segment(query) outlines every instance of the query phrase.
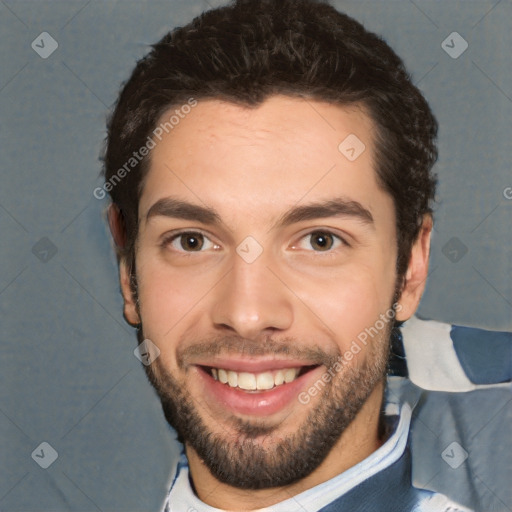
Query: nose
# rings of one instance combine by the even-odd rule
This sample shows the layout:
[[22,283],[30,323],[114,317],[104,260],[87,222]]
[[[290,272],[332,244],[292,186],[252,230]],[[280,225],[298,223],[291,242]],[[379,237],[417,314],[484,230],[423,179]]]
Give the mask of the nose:
[[293,324],[293,294],[279,278],[277,273],[269,268],[267,259],[262,256],[254,262],[248,263],[235,254],[233,268],[218,286],[214,304],[211,311],[212,319],[215,328],[233,332],[246,339],[254,339],[260,336],[286,331]]

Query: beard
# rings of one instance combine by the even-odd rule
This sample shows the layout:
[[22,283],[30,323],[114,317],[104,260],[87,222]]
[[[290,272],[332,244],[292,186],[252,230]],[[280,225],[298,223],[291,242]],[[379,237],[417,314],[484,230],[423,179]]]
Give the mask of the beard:
[[[178,351],[178,366],[184,369],[187,354],[216,355],[252,355],[287,354],[295,359],[314,360],[331,370],[336,361],[342,362],[342,367],[318,393],[316,399],[305,405],[298,401],[296,407],[311,407],[307,416],[291,434],[279,434],[279,425],[259,420],[246,420],[235,416],[225,419],[236,434],[213,430],[205,421],[200,413],[201,407],[180,382],[161,364],[158,358],[150,365],[144,367],[148,378],[160,398],[164,414],[169,424],[176,430],[179,440],[194,450],[217,480],[240,489],[263,489],[290,485],[305,478],[320,466],[346,429],[357,415],[376,386],[385,379],[389,354],[391,325],[387,324],[385,328],[375,336],[367,346],[366,358],[359,366],[346,364],[339,349],[334,353],[329,354],[319,349],[300,349],[297,340],[276,341],[269,338],[263,341],[245,340],[235,336],[206,340]],[[142,330],[138,333],[143,340]]]

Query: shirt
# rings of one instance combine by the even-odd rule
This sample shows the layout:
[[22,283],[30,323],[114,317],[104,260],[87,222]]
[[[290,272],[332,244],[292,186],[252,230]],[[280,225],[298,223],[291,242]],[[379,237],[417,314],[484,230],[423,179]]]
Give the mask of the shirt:
[[[391,434],[381,447],[361,462],[337,476],[289,499],[257,511],[262,512],[475,512],[506,511],[512,502],[508,494],[510,487],[507,483],[512,475],[511,466],[506,450],[486,465],[485,446],[499,440],[510,443],[509,425],[512,419],[510,404],[512,400],[510,381],[503,383],[489,383],[490,378],[487,371],[485,385],[475,384],[468,385],[467,372],[463,365],[453,367],[455,359],[465,354],[459,341],[457,351],[451,341],[461,332],[444,324],[413,319],[404,331],[406,335],[403,353],[415,355],[414,365],[421,366],[418,347],[408,351],[412,339],[429,339],[428,331],[435,332],[437,352],[429,344],[424,352],[440,360],[449,360],[453,371],[451,380],[446,364],[440,366],[443,373],[442,378],[435,378],[435,364],[407,376],[390,376],[387,381],[385,420]],[[188,462],[183,452],[179,461],[163,508],[164,512],[222,512],[204,503],[195,494],[190,484]],[[492,421],[492,414],[497,415],[497,411],[509,416],[502,421]],[[416,378],[421,380],[421,387],[412,381]]]

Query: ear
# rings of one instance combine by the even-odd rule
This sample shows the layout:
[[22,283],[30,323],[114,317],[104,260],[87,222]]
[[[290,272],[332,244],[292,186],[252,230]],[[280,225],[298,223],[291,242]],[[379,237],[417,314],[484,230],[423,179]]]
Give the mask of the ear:
[[118,251],[124,249],[126,242],[126,228],[124,218],[119,208],[116,204],[113,203],[108,206],[107,214],[110,231],[117,249]]
[[121,258],[119,265],[119,271],[121,291],[124,299],[124,316],[128,323],[129,323],[133,326],[138,326],[141,322],[134,294],[130,285],[131,275],[131,269],[128,268],[126,258]]
[[134,295],[130,286],[131,270],[128,266],[125,256],[120,256],[125,248],[127,240],[126,229],[124,219],[121,211],[115,204],[111,204],[108,209],[107,213],[110,231],[116,246],[116,250],[118,255],[119,267],[119,274],[121,290],[124,301],[124,316],[128,323],[134,326],[140,324],[140,319]]
[[428,271],[431,235],[433,223],[431,214],[428,214],[424,216],[420,231],[412,247],[409,263],[406,273],[403,287],[399,301],[400,306],[397,310],[396,318],[400,321],[404,321],[410,318],[415,312],[419,304],[422,295],[425,288]]

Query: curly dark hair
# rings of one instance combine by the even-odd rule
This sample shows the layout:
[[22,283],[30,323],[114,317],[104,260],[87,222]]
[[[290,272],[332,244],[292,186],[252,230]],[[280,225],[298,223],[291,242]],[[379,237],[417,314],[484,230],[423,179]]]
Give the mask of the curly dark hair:
[[340,105],[361,105],[376,125],[375,148],[376,175],[380,185],[394,199],[398,244],[397,275],[403,277],[408,265],[412,245],[418,235],[424,215],[432,212],[436,181],[432,168],[437,158],[436,138],[438,126],[426,100],[412,82],[401,60],[382,38],[368,31],[358,22],[324,2],[312,0],[237,0],[229,5],[205,12],[186,26],[177,28],[165,35],[136,66],[130,78],[124,85],[109,121],[104,158],[105,189],[121,212],[126,234],[126,244],[118,249],[118,258],[124,258],[132,270],[138,226],[138,204],[150,156],[146,156],[114,183],[122,167],[146,141],[165,112],[188,101],[215,98],[250,107],[259,105],[268,97],[279,94],[330,102]]

